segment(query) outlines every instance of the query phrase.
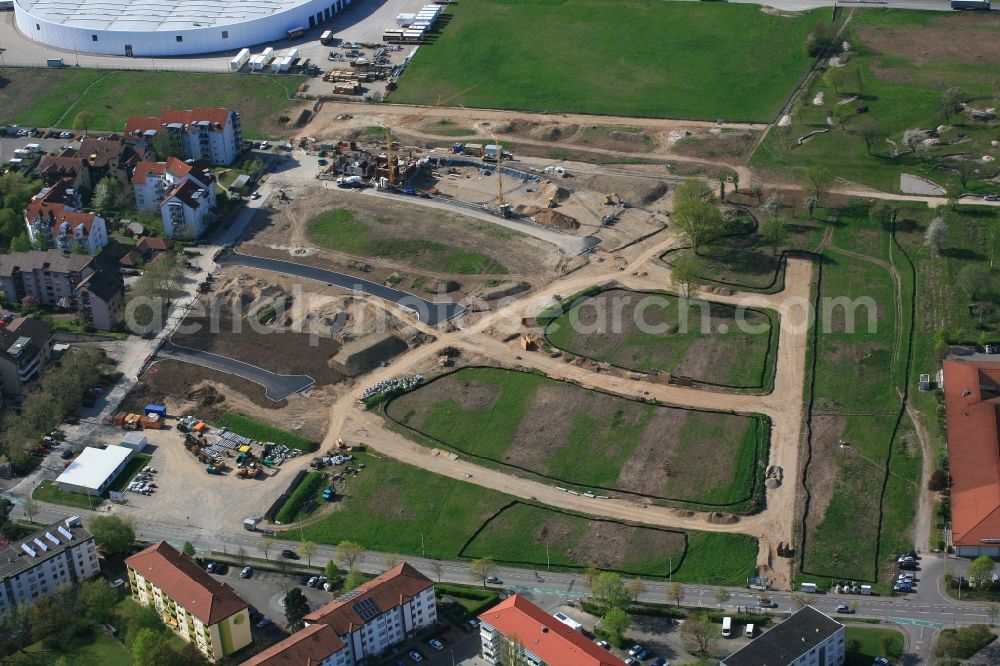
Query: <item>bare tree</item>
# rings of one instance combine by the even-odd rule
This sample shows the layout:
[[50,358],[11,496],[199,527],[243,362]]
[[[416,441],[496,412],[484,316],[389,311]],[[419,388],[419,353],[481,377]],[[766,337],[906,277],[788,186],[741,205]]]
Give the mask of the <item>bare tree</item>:
[[436,577],[438,583],[442,583],[441,582],[443,571],[443,564],[437,561],[433,561],[430,565],[431,570],[433,571]]
[[307,563],[311,566],[311,558],[318,550],[317,544],[311,541],[306,540],[301,543],[298,549],[299,553],[307,558]]
[[949,232],[948,227],[943,218],[939,216],[932,219],[925,233],[925,244],[929,246],[938,256],[947,247],[949,238]]
[[274,539],[270,537],[266,536],[260,540],[258,544],[258,549],[264,554],[266,561],[268,558],[268,554],[270,550],[274,545]]
[[334,554],[334,559],[342,569],[349,570],[354,569],[356,563],[360,558],[364,551],[363,545],[347,540],[343,540],[335,547]]
[[488,579],[496,575],[497,568],[492,558],[487,557],[474,560],[469,566],[469,573],[482,581],[484,588]]
[[384,553],[382,561],[383,565],[387,571],[391,569],[397,565],[399,561],[399,556],[395,553]]
[[40,509],[40,505],[38,501],[30,497],[29,497],[24,500],[22,507],[25,514],[30,522],[33,522],[34,515],[37,514]]
[[695,615],[688,618],[681,626],[679,632],[682,643],[688,651],[701,656],[710,656],[714,647],[721,635],[721,629],[711,621],[707,615]]
[[684,589],[681,583],[677,582],[674,582],[667,587],[666,594],[668,602],[673,602],[679,607],[685,595]]
[[832,176],[829,170],[823,166],[814,166],[806,169],[803,175],[803,184],[807,190],[817,201],[821,201],[829,189],[832,182]]
[[927,132],[919,129],[906,129],[902,136],[902,144],[911,152],[915,153],[922,142],[927,136]]

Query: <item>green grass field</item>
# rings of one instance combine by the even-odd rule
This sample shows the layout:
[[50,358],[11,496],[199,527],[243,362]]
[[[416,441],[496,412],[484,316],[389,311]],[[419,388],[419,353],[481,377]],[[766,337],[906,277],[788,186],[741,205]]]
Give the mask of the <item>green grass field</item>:
[[433,43],[422,45],[389,100],[403,103],[463,105],[467,107],[498,108],[636,116],[724,119],[732,121],[770,121],[810,64],[803,45],[812,25],[832,18],[829,9],[784,16],[763,12],[758,6],[717,3],[667,3],[654,0],[603,1],[599,0],[466,0],[454,8]]
[[[565,351],[640,372],[688,375],[699,381],[736,388],[768,390],[773,384],[774,362],[777,345],[777,314],[747,309],[742,318],[738,318],[734,307],[698,300],[683,301],[667,293],[647,294],[622,290],[608,290],[600,294],[579,299],[567,307],[564,314],[551,322],[544,331],[551,345]],[[742,321],[749,325],[745,332],[738,327]]]
[[725,506],[728,511],[752,511],[749,498],[757,493],[753,479],[761,480],[753,459],[764,460],[769,430],[761,418],[665,407],[593,392],[535,374],[492,368],[465,368],[388,402],[385,413],[409,437],[435,445],[444,445],[489,464],[583,490],[598,489],[597,493],[628,492],[673,502]]
[[[835,87],[818,76],[796,104],[790,127],[774,128],[749,162],[754,168],[795,176],[808,166],[821,165],[832,167],[837,176],[888,191],[898,192],[900,172],[924,176],[943,186],[960,184],[953,161],[941,161],[942,157],[957,154],[972,156],[988,154],[997,128],[997,122],[978,122],[962,115],[946,120],[941,110],[942,91],[953,86],[963,90],[970,105],[977,108],[995,107],[996,63],[972,49],[950,50],[946,43],[957,41],[968,44],[995,44],[1000,37],[1000,19],[985,15],[973,25],[959,13],[924,12],[878,9],[856,10],[845,39],[852,45],[853,55],[844,68],[844,81]],[[903,131],[914,128],[933,129],[943,124],[952,127],[939,137],[946,143],[961,140],[961,145],[941,145],[915,154],[903,148],[895,158],[890,140],[901,146]],[[997,188],[983,181],[997,170],[989,165],[977,165],[981,173],[973,175],[965,189],[986,193]],[[816,135],[799,147],[796,140],[813,129],[826,128],[829,113],[841,118],[828,133]],[[861,131],[868,126],[875,132],[870,155]],[[822,105],[812,103],[818,93],[825,95]],[[839,104],[842,100],[858,95],[857,102]],[[862,103],[867,111],[857,112]]]
[[297,434],[265,424],[245,415],[235,412],[226,412],[217,421],[216,426],[224,427],[240,435],[259,441],[276,443],[305,452],[315,451],[318,447],[318,442],[309,439]]
[[93,509],[97,507],[100,503],[104,501],[102,497],[93,497],[78,493],[62,491],[54,482],[47,480],[43,480],[35,489],[32,494],[33,498],[39,501],[44,502],[54,503],[76,508]]
[[482,253],[427,240],[409,239],[372,238],[370,225],[358,219],[350,210],[339,208],[321,213],[309,223],[308,230],[310,241],[322,247],[361,257],[374,257],[396,260],[404,260],[416,267],[456,274],[504,274],[508,271],[503,265]]
[[279,118],[291,104],[290,99],[305,77],[289,76],[206,74],[181,72],[115,71],[80,68],[52,69],[21,69],[7,68],[0,71],[0,123],[14,123],[25,126],[70,128],[75,114],[86,110],[95,115],[92,130],[123,131],[127,117],[156,115],[161,110],[200,107],[229,107],[240,112],[245,133],[250,136],[270,136],[283,132]]
[[[374,454],[359,453],[356,459],[367,466],[358,477],[336,485],[340,497],[331,510],[304,522],[303,538],[319,543],[336,544],[345,539],[360,543],[367,548],[404,555],[419,554],[442,559],[459,559],[466,543],[489,518],[517,499],[501,493],[427,472]],[[725,577],[727,584],[738,584],[755,566],[757,543],[745,537],[689,532],[688,553],[675,577],[684,576],[684,580],[713,582]],[[595,522],[579,515],[561,514],[519,503],[527,512],[504,513],[494,521],[491,541],[475,540],[475,546],[498,561],[514,558],[523,566],[544,567],[546,536],[530,529],[521,533],[527,515],[557,515],[560,523],[572,534],[584,534]],[[623,534],[628,544],[615,556],[643,575],[662,576],[666,566],[657,541],[642,537],[651,530],[623,525],[616,534]],[[594,560],[591,554],[577,551],[573,556],[560,549],[558,557],[560,568],[584,568]],[[299,539],[298,528],[284,533],[284,538]],[[616,543],[601,543],[602,551],[615,550]],[[580,545],[579,541],[570,546],[558,545],[569,550]]]
[[[876,628],[853,626],[848,625],[846,629],[846,657],[845,666],[870,666],[876,657],[883,656],[895,661],[902,654],[903,646],[903,635],[895,629]],[[884,645],[889,646],[888,650],[884,650]]]
[[82,642],[75,644],[71,650],[53,652],[47,649],[39,642],[27,647],[24,651],[5,657],[5,663],[33,665],[41,663],[51,664],[62,658],[78,666],[132,666],[133,662],[132,656],[126,647],[120,642],[99,631],[93,631],[90,637]]

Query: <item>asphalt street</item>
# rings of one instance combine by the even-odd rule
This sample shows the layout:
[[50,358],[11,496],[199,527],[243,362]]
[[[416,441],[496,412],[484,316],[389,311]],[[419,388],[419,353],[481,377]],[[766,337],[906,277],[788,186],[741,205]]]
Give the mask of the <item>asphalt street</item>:
[[264,387],[268,398],[276,403],[311,386],[316,380],[306,375],[282,375],[229,357],[177,345],[167,340],[158,352],[158,357],[183,361],[241,377]]
[[431,302],[408,293],[353,276],[295,262],[262,257],[240,253],[234,250],[226,251],[216,259],[216,263],[223,266],[230,265],[249,267],[297,276],[362,293],[394,303],[412,312],[425,324],[433,326],[452,319],[462,314],[466,308],[457,302]]

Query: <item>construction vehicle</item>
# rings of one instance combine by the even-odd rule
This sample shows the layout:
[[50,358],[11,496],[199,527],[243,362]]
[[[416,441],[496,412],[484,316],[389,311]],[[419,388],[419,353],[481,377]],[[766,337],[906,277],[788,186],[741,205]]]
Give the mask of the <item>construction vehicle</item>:
[[612,193],[610,194],[604,195],[604,205],[625,205],[625,201],[623,200],[621,196],[616,193]]
[[221,470],[217,467],[213,465],[206,466],[206,472],[211,475],[220,475],[222,474]]
[[556,198],[557,197],[550,197],[548,200],[547,206],[549,209],[553,209],[559,206],[559,204]]
[[333,501],[334,491],[332,487],[327,487],[322,494],[322,498],[327,501]]

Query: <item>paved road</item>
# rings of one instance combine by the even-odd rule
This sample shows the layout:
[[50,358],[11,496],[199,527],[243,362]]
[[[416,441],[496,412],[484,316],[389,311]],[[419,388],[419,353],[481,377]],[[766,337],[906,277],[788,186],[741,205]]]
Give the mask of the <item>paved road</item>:
[[356,277],[304,264],[240,253],[232,249],[217,258],[216,263],[223,266],[228,265],[243,266],[292,275],[325,283],[362,293],[394,303],[414,313],[423,324],[433,326],[449,320],[462,314],[467,309],[457,302],[431,302],[411,294]]
[[275,373],[239,360],[205,351],[176,345],[171,341],[166,341],[158,353],[158,357],[183,361],[241,377],[264,387],[268,398],[273,401],[278,402],[313,385],[315,381],[312,377],[305,375],[286,375]]

